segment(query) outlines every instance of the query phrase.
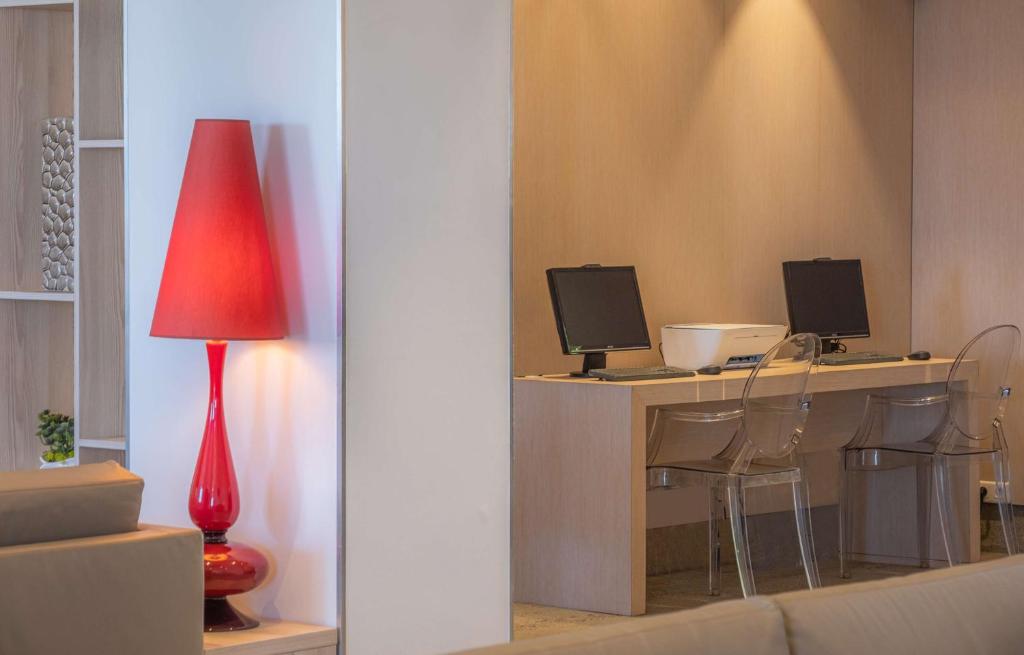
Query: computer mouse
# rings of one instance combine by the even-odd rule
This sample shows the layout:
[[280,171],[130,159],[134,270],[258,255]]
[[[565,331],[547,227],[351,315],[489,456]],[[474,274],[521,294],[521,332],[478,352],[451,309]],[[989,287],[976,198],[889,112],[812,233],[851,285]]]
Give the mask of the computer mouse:
[[697,370],[697,373],[704,375],[719,375],[722,371],[722,367],[717,365],[708,365]]
[[922,361],[931,359],[931,353],[927,351],[914,351],[906,356],[908,359]]

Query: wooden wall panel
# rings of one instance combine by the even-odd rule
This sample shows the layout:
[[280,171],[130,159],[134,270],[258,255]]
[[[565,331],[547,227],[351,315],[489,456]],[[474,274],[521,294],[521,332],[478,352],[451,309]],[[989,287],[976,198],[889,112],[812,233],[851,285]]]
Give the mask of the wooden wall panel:
[[[514,317],[516,374],[578,369],[579,361],[560,354],[543,271],[549,267],[589,263],[636,264],[653,341],[663,324],[688,321],[787,322],[780,262],[822,256],[863,258],[874,337],[855,346],[904,352],[909,346],[913,41],[913,6],[910,0],[816,0],[646,0],[516,0],[514,21]],[[613,355],[609,365],[653,364],[659,361],[657,350]]]
[[14,470],[17,459],[17,443],[14,424],[16,401],[14,392],[15,386],[14,374],[16,370],[17,353],[14,347],[15,331],[15,301],[0,301],[0,471]]
[[81,137],[87,139],[123,139],[123,57],[122,0],[79,0],[81,76],[80,85],[80,115]]
[[[1024,243],[1024,63],[1022,41],[1024,30],[1024,4],[1014,0],[925,0],[918,3],[915,18],[915,48],[913,286],[913,347],[951,355],[986,326],[1006,322],[1024,325],[1024,268],[1020,265]],[[1015,388],[1007,422],[1016,479],[1014,494],[1018,503],[1024,498],[1024,450],[1019,443],[1024,433],[1024,402],[1018,392],[1024,389],[1024,371],[1018,366],[1012,383]]]
[[81,151],[80,198],[82,236],[79,241],[79,274],[81,282],[80,341],[80,435],[84,438],[124,437],[125,433],[125,387],[124,224],[123,153],[120,149],[90,149]]
[[38,468],[42,447],[35,435],[38,413],[44,409],[69,414],[73,414],[73,370],[74,364],[73,307],[70,303],[0,300],[0,413],[0,470]]
[[55,116],[71,116],[73,112],[73,15],[69,7],[59,8],[0,8],[0,290],[42,291],[41,254],[41,126],[44,119]]
[[126,464],[125,452],[113,450],[94,448],[82,447],[78,455],[79,464],[102,463],[108,461],[113,461],[123,466],[127,465]]

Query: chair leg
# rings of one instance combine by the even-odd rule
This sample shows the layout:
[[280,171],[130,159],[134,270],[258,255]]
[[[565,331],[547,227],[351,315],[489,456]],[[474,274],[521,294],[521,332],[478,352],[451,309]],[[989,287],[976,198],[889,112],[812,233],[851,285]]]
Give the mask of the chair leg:
[[995,452],[993,456],[993,463],[996,480],[997,501],[999,509],[1005,544],[1009,555],[1016,555],[1019,551],[1011,495],[1009,468],[1008,460],[1003,452]]
[[801,481],[792,483],[792,489],[798,538],[802,561],[809,588],[813,589],[821,586],[814,547],[809,494],[806,480],[802,477]]
[[849,453],[845,450],[840,450],[840,457],[839,486],[838,492],[839,498],[838,516],[839,530],[839,557],[840,577],[844,579],[850,578],[849,562],[848,560],[852,538],[851,530],[852,524],[850,517],[849,481],[848,477],[850,473],[848,462]]
[[729,480],[727,491],[733,542],[737,565],[742,591],[745,598],[757,595],[753,577],[748,537],[747,518],[745,511],[745,492],[739,479]]
[[720,595],[721,565],[720,519],[724,511],[724,504],[720,485],[712,483],[708,485],[709,507],[708,538],[709,559],[708,564],[708,593],[711,597]]
[[919,568],[926,568],[930,567],[931,521],[931,512],[932,494],[931,490],[933,473],[931,463],[924,458],[920,458],[916,465],[917,483],[917,519],[919,559]]
[[951,466],[948,455],[935,455],[931,458],[934,477],[938,512],[947,559],[951,568],[960,562],[958,555],[958,544],[960,536],[955,505],[952,493]]

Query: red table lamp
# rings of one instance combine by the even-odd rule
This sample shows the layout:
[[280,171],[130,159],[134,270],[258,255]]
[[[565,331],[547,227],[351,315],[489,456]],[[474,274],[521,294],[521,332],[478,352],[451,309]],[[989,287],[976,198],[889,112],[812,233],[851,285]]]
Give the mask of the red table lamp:
[[236,521],[240,508],[239,492],[226,431],[222,392],[222,374],[228,340],[283,339],[286,331],[268,238],[249,121],[199,119],[195,123],[151,329],[151,336],[206,340],[210,379],[209,408],[189,498],[189,512],[193,523],[204,532],[205,600],[205,631],[252,629],[260,623],[233,608],[226,597],[254,589],[266,577],[268,565],[264,556],[252,548],[226,539],[226,532]]

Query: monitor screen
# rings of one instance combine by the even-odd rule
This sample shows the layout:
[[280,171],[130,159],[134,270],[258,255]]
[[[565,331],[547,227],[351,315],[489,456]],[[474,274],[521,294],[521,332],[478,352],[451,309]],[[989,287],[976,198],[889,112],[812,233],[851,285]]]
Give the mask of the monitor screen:
[[790,261],[783,264],[784,279],[791,333],[814,333],[823,338],[864,337],[870,336],[867,308],[860,260],[816,260],[812,261]]
[[650,341],[634,266],[624,267],[593,267],[548,269],[547,274],[557,327],[561,341],[563,353],[569,354],[650,348]]

